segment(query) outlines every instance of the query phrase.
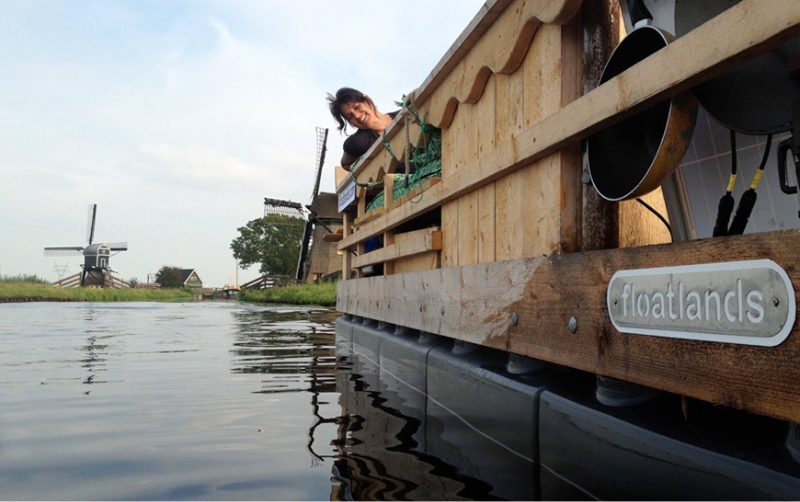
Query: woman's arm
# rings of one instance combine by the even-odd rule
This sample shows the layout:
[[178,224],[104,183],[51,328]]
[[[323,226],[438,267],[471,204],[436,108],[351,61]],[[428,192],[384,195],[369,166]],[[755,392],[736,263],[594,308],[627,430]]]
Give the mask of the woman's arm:
[[357,160],[357,157],[355,157],[346,152],[344,152],[341,161],[341,166],[349,170],[350,166]]

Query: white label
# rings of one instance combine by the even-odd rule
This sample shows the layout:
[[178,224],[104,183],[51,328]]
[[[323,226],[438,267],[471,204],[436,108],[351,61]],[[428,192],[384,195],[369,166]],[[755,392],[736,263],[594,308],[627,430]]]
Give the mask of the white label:
[[338,209],[340,213],[350,205],[356,198],[356,187],[355,180],[348,185],[339,193],[338,202]]
[[762,346],[776,346],[786,339],[795,321],[796,309],[794,290],[788,276],[783,269],[771,260],[746,261],[619,271],[612,278],[607,289],[607,305],[610,318],[617,330],[627,333]]

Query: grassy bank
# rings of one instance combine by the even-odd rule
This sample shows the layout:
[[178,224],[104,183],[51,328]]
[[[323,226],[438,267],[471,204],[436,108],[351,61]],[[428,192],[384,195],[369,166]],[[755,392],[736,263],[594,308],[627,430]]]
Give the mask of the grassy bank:
[[64,288],[54,287],[46,283],[34,282],[0,281],[0,302],[15,301],[83,301],[114,302],[155,301],[184,301],[193,299],[194,295],[190,290],[166,289],[162,290],[140,289],[134,289]]
[[241,301],[308,305],[335,306],[336,300],[336,283],[319,283],[321,284],[310,283],[271,288],[263,290],[243,290],[237,294],[236,299]]
[[[12,301],[59,301],[112,302],[161,301],[189,301],[194,299],[194,292],[187,289],[135,289],[65,288],[55,287],[33,276],[16,278],[0,277],[0,303]],[[266,290],[245,290],[237,293],[236,300],[260,303],[276,303],[305,305],[336,306],[336,283],[315,283],[270,288]]]

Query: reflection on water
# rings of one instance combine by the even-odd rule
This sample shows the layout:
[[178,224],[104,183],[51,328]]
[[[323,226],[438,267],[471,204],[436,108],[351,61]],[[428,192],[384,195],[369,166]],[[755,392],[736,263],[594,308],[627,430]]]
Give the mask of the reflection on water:
[[115,500],[248,499],[309,500],[332,499],[492,499],[492,486],[430,453],[425,425],[403,391],[382,382],[376,368],[336,351],[334,332],[335,310],[309,308],[256,306],[231,302],[190,303],[32,303],[0,304],[0,483],[3,499]]

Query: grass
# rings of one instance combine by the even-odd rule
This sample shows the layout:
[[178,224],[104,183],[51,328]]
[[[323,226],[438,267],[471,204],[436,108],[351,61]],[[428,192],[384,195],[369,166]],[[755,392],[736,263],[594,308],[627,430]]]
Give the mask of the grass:
[[[33,276],[18,276],[14,277],[0,276],[0,303],[6,301],[66,301],[111,302],[162,301],[184,301],[193,300],[195,293],[188,289],[138,289],[86,288],[64,288],[52,286],[46,281]],[[336,306],[336,283],[323,282],[318,284],[314,283],[291,285],[260,290],[243,290],[237,294],[236,300],[259,303],[275,303],[305,305]]]
[[0,302],[9,300],[16,301],[72,301],[105,302],[165,301],[184,301],[194,299],[194,294],[191,290],[183,289],[165,289],[161,290],[145,289],[79,288],[65,288],[55,287],[43,282],[2,279],[0,283]]
[[274,303],[329,306],[335,306],[336,302],[336,283],[323,282],[318,284],[314,283],[301,284],[270,288],[262,290],[243,290],[237,294],[236,299],[242,301],[268,303]]

